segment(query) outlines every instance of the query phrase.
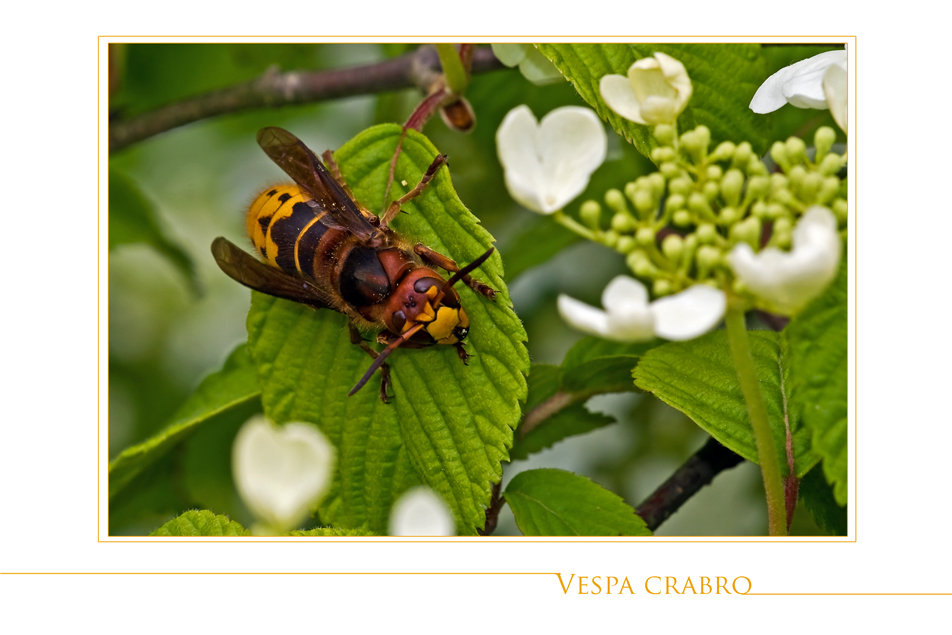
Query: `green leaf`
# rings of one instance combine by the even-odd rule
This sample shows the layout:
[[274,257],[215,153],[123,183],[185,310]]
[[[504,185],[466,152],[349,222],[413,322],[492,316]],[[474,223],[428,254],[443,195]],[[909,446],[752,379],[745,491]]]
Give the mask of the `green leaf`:
[[125,174],[110,166],[109,177],[109,249],[125,244],[138,243],[149,244],[165,256],[188,281],[195,293],[201,292],[194,263],[186,251],[166,235],[159,223],[154,205],[141,191],[135,182]]
[[799,495],[805,506],[813,516],[818,526],[832,535],[844,536],[848,534],[847,517],[847,510],[836,501],[832,489],[823,476],[821,467],[817,466],[809,471],[805,477],[800,481],[799,490]]
[[109,465],[109,493],[110,499],[144,470],[184,440],[199,425],[216,415],[257,397],[260,393],[255,368],[244,344],[232,351],[221,370],[211,374],[202,381],[194,393],[179,410],[170,423],[160,432],[144,442],[128,448],[118,455]]
[[512,509],[517,524],[525,536],[559,536],[566,535],[589,536],[647,536],[652,535],[642,519],[621,498],[584,477],[566,471],[554,469],[536,469],[517,474],[508,485],[505,492],[505,499]]
[[622,344],[587,335],[576,343],[563,360],[562,368],[561,387],[564,392],[587,393],[594,391],[598,393],[627,392],[637,390],[631,378],[631,372],[640,358],[650,350],[661,344],[660,340],[642,343]]
[[764,62],[758,44],[711,44],[689,43],[684,44],[588,43],[546,43],[537,45],[540,51],[553,62],[575,87],[586,102],[622,136],[635,145],[647,157],[655,145],[648,127],[634,123],[615,114],[602,99],[598,84],[605,74],[627,75],[628,68],[639,59],[662,52],[682,61],[693,84],[693,96],[678,121],[679,130],[685,131],[703,123],[711,130],[713,144],[726,140],[751,142],[757,155],[765,153],[770,120],[749,110],[750,100],[764,79]]
[[791,404],[802,412],[803,423],[812,434],[813,447],[822,458],[823,470],[827,479],[834,487],[834,494],[839,505],[847,504],[848,465],[847,426],[848,354],[847,293],[848,261],[844,244],[839,272],[829,289],[790,322],[784,332],[788,345],[790,359],[792,392]]
[[568,437],[583,434],[611,424],[616,421],[613,417],[598,413],[591,412],[582,403],[576,403],[557,411],[538,425],[533,427],[523,435],[519,435],[510,453],[511,460],[523,460],[530,454],[543,450]]
[[362,528],[349,529],[332,527],[318,527],[307,530],[294,530],[289,533],[290,536],[309,537],[350,537],[373,536],[374,534]]
[[[640,361],[634,371],[635,384],[687,415],[722,444],[755,464],[759,461],[753,433],[742,392],[733,363],[725,331],[715,331],[692,341],[669,343],[649,351]],[[796,476],[801,477],[820,459],[811,448],[811,432],[801,421],[796,410],[788,407],[789,389],[789,364],[785,357],[784,341],[778,333],[764,331],[749,331],[749,340],[755,368],[766,404],[769,419],[783,472],[787,474],[785,417],[789,418],[792,434]]]
[[[266,414],[277,421],[296,419],[317,423],[339,449],[339,479],[320,511],[322,522],[348,527],[365,526],[375,533],[385,534],[389,509],[397,496],[420,480],[439,492],[452,508],[460,533],[472,534],[483,525],[493,483],[501,479],[501,461],[505,460],[526,394],[525,375],[529,368],[524,329],[512,310],[498,252],[472,274],[498,291],[496,303],[477,295],[464,285],[456,286],[472,325],[465,346],[473,356],[464,366],[451,346],[438,346],[417,350],[398,350],[389,357],[394,387],[394,403],[385,406],[378,401],[379,374],[352,398],[346,395],[372,361],[367,354],[349,342],[346,317],[327,310],[317,311],[255,294],[248,320],[250,345],[259,369]],[[441,169],[423,195],[404,207],[393,226],[413,243],[421,242],[461,264],[470,262],[491,246],[492,238],[456,196],[447,169]],[[340,148],[335,155],[345,179],[359,201],[376,212],[382,207],[391,161],[401,135],[400,125],[380,125],[367,130]],[[438,152],[425,137],[412,131],[403,142],[390,197],[399,197],[417,183]]]
[[250,532],[238,523],[223,515],[217,515],[207,510],[190,510],[164,524],[152,532],[149,536],[249,536]]

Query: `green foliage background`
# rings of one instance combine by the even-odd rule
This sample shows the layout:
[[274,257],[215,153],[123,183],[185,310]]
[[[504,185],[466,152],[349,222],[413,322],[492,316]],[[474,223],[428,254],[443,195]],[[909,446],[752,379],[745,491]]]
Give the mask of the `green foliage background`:
[[[289,129],[316,151],[338,148],[373,124],[403,122],[420,99],[419,92],[410,90],[329,102],[228,115],[177,129],[118,152],[110,160],[110,177],[133,222],[111,224],[109,274],[110,457],[121,469],[111,487],[110,534],[144,535],[188,509],[211,509],[247,527],[253,522],[233,488],[228,450],[239,425],[263,407],[246,349],[234,349],[246,340],[250,292],[220,273],[208,250],[213,238],[222,234],[240,246],[247,243],[243,228],[245,208],[260,189],[283,178],[253,140],[259,127],[274,125]],[[526,103],[538,117],[561,105],[589,105],[568,81],[537,88],[509,69],[474,76],[467,95],[477,115],[477,129],[467,137],[451,132],[435,117],[423,131],[436,149],[449,155],[452,185],[461,200],[496,240],[514,307],[526,330],[532,367],[529,402],[561,389],[575,395],[566,431],[516,440],[512,464],[503,463],[506,485],[518,472],[540,467],[565,469],[604,487],[632,506],[640,502],[707,438],[693,422],[655,397],[619,380],[619,394],[590,397],[586,365],[593,361],[568,352],[581,336],[565,327],[555,311],[555,297],[563,292],[596,305],[607,281],[626,270],[621,256],[595,245],[580,243],[566,230],[517,206],[506,193],[495,149],[495,131],[507,111]],[[110,111],[119,118],[140,113],[170,101],[255,78],[275,63],[285,70],[334,68],[377,61],[415,49],[411,45],[244,44],[130,44],[116,48],[123,69],[121,86],[110,101]],[[762,486],[756,467],[746,464],[721,475],[658,530],[657,534],[742,535],[766,533]],[[579,204],[652,169],[651,163],[620,137],[610,133],[608,160],[595,173],[587,191],[566,208],[574,216]],[[782,66],[830,47],[744,47],[719,52],[738,60],[751,95],[762,80]],[[788,108],[743,125],[758,149],[795,132],[808,137],[818,125],[831,125],[828,113]],[[394,464],[394,495],[418,481],[405,457]],[[167,448],[143,461],[123,450],[148,439]],[[809,513],[798,511],[792,533],[819,533]],[[699,69],[700,92],[717,90],[721,78],[714,71]],[[569,65],[578,51],[560,44],[542,52]],[[194,518],[169,533],[208,523],[226,533],[229,527],[211,516]],[[622,370],[647,351],[645,347],[604,363]],[[504,509],[496,535],[519,534],[510,511]],[[355,514],[374,509],[373,529],[383,528],[385,501]],[[612,62],[624,66],[646,52],[635,46]],[[687,59],[703,65],[706,52],[694,44]],[[699,124],[714,113],[689,113]],[[266,309],[271,299],[255,298],[255,307]],[[176,425],[156,440],[153,436],[173,421]],[[345,509],[325,510],[332,517]],[[147,229],[151,239],[136,238]]]

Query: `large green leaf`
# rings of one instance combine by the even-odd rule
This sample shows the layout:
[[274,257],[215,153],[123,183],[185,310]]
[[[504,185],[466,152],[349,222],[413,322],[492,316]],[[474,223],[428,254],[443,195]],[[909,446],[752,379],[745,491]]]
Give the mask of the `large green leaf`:
[[791,404],[800,410],[806,427],[812,431],[813,447],[822,458],[823,470],[828,482],[833,483],[836,500],[841,505],[847,504],[848,464],[847,427],[848,355],[847,288],[848,280],[846,251],[845,246],[838,275],[828,290],[791,321],[784,332],[788,342],[791,368],[792,392]]
[[525,536],[648,536],[652,535],[642,519],[621,498],[584,477],[566,471],[554,469],[536,469],[517,474],[508,485],[505,492],[505,499],[512,509],[517,524]]
[[[669,343],[649,351],[640,361],[634,371],[635,384],[686,414],[722,444],[754,463],[759,462],[754,436],[730,351],[726,331],[716,331],[691,341]],[[765,402],[778,456],[786,458],[786,418],[792,433],[796,477],[802,477],[820,458],[811,448],[811,433],[801,420],[796,409],[788,407],[789,389],[789,363],[785,356],[784,341],[780,334],[764,331],[750,331],[749,336],[751,352]],[[781,461],[783,473],[788,472],[786,459]]]
[[[349,527],[365,526],[375,533],[386,533],[386,521],[393,499],[417,481],[414,472],[450,504],[461,532],[471,534],[483,526],[493,484],[501,479],[501,461],[506,460],[526,392],[527,356],[524,329],[512,310],[498,252],[472,274],[498,291],[495,303],[461,285],[457,286],[472,324],[465,348],[474,356],[464,366],[453,347],[439,346],[417,350],[398,350],[390,356],[395,402],[386,406],[378,401],[379,375],[353,397],[346,396],[372,360],[349,340],[344,316],[328,311],[315,311],[255,294],[248,322],[252,354],[258,364],[266,413],[278,422],[299,419],[318,424],[340,450],[340,477],[320,511],[322,522]],[[492,238],[456,196],[448,170],[442,168],[424,194],[406,206],[393,225],[413,243],[421,242],[462,264],[472,261],[491,245]],[[380,125],[367,130],[340,148],[334,157],[359,201],[376,212],[382,207],[391,161],[402,132],[398,125]],[[425,137],[412,131],[404,140],[390,197],[398,197],[415,185],[438,152]]]
[[153,203],[142,193],[137,184],[121,171],[110,166],[109,175],[109,250],[121,244],[142,243],[149,244],[165,256],[185,277],[195,292],[199,291],[198,281],[194,263],[186,251],[166,235],[159,223]]
[[587,336],[578,341],[566,355],[562,365],[561,388],[564,392],[587,393],[594,391],[598,393],[623,392],[634,391],[635,387],[631,377],[631,372],[640,357],[661,343],[660,339],[643,343],[623,344],[591,336]]
[[799,495],[805,506],[811,513],[819,526],[830,534],[844,536],[848,533],[848,520],[846,508],[836,502],[831,486],[826,481],[822,473],[822,468],[818,466],[813,469],[800,481],[799,490]]
[[289,533],[290,536],[305,537],[356,537],[371,536],[375,534],[361,528],[351,529],[345,529],[329,527],[319,527],[306,530],[294,530]]
[[190,510],[164,524],[152,532],[151,536],[247,536],[251,533],[238,523],[223,515],[217,515],[207,510]]
[[538,45],[539,50],[551,60],[575,87],[586,102],[621,135],[633,143],[647,157],[653,147],[649,128],[624,119],[607,107],[599,92],[599,83],[602,77],[609,74],[627,75],[628,68],[637,60],[661,52],[676,58],[685,65],[693,86],[693,96],[679,119],[679,129],[683,131],[702,124],[710,128],[714,144],[723,140],[750,141],[758,155],[765,152],[770,120],[749,110],[750,99],[764,79],[764,64],[758,44],[706,44],[696,43],[674,44],[602,43],[545,43]]
[[166,427],[156,435],[141,443],[128,448],[118,455],[109,465],[109,493],[110,499],[145,469],[186,438],[198,425],[223,412],[257,397],[260,392],[257,381],[256,371],[245,345],[241,345],[232,352],[221,370],[207,376]]

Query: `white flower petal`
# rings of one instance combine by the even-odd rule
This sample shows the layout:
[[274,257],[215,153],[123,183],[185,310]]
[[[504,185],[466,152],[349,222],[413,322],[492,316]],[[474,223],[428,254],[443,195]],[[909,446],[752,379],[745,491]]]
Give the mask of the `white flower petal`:
[[557,301],[557,305],[560,315],[570,326],[584,332],[602,337],[608,337],[608,314],[604,311],[595,308],[561,293]]
[[494,56],[507,67],[514,67],[520,64],[525,58],[530,49],[535,49],[531,44],[513,43],[493,43],[491,46]]
[[658,52],[653,56],[658,60],[659,66],[668,84],[676,91],[677,99],[676,109],[679,114],[683,110],[693,93],[693,86],[683,64],[678,60],[663,53]]
[[826,207],[814,206],[807,210],[798,222],[793,232],[792,248],[790,252],[783,252],[775,248],[768,248],[757,254],[745,243],[737,244],[728,256],[728,261],[738,278],[773,311],[789,315],[797,312],[823,291],[835,276],[839,261],[841,246],[834,214]]
[[807,108],[824,110],[828,107],[822,85],[822,78],[826,68],[819,68],[790,78],[782,87],[782,93],[787,102],[798,108]]
[[635,94],[628,77],[616,74],[612,75],[606,75],[601,78],[599,85],[600,94],[608,106],[617,114],[624,118],[639,124],[647,125],[640,113],[641,106]]
[[605,288],[602,295],[602,304],[608,312],[616,311],[620,307],[629,303],[639,303],[647,308],[649,297],[647,289],[643,283],[627,275],[619,275],[612,279]]
[[519,65],[519,70],[525,78],[534,84],[539,85],[544,85],[553,83],[564,80],[563,76],[556,66],[537,49],[530,45],[524,58]]
[[451,536],[455,534],[455,522],[449,509],[440,497],[429,488],[422,486],[407,491],[394,505],[391,511],[389,523],[389,533],[393,536]]
[[716,326],[723,316],[726,309],[726,297],[723,291],[704,285],[695,285],[677,294],[659,299],[650,305],[654,317],[656,334],[660,337],[675,341],[689,340],[708,332]]
[[237,489],[251,512],[274,531],[283,532],[295,528],[308,516],[311,506],[319,502],[329,487],[335,462],[335,449],[315,425],[304,423],[289,423],[279,428],[260,415],[249,420],[239,431],[233,446],[233,471]]
[[505,171],[505,181],[513,198],[533,211],[548,214],[561,209],[584,190],[593,171],[604,161],[607,149],[607,136],[600,121],[590,109],[578,107],[562,107],[551,112],[538,123],[528,106],[519,106],[508,113],[497,131],[497,153]]
[[[835,63],[841,63],[845,65],[846,55],[846,50],[827,51],[779,70],[768,78],[756,92],[749,106],[755,113],[763,114],[775,111],[788,102],[787,93],[805,104],[818,94],[822,97],[822,88],[819,93],[803,85],[797,78],[801,76],[812,76],[818,87],[821,82],[823,73],[828,66]],[[821,71],[818,77],[811,74],[817,70]],[[810,105],[797,106],[800,107],[819,107]],[[826,108],[824,98],[824,105],[818,108]],[[790,83],[789,88],[784,88]]]
[[838,126],[845,132],[847,131],[848,118],[847,113],[848,89],[846,68],[837,63],[829,66],[824,74],[823,81],[823,89],[832,115]]
[[622,342],[648,341],[655,337],[654,316],[647,304],[636,301],[628,301],[617,306],[615,310],[608,312],[608,325],[606,339]]

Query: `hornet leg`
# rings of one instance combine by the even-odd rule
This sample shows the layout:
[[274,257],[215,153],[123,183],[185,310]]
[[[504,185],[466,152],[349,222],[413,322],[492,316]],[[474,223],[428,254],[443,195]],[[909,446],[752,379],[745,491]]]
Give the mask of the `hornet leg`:
[[[440,267],[450,272],[455,273],[459,272],[460,268],[455,261],[445,256],[422,244],[418,244],[414,246],[414,251],[425,261],[429,263]],[[468,286],[478,293],[495,301],[496,291],[468,275],[463,275],[462,279]]]

